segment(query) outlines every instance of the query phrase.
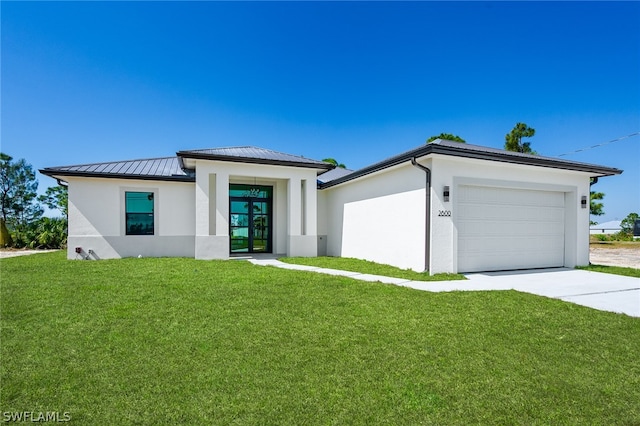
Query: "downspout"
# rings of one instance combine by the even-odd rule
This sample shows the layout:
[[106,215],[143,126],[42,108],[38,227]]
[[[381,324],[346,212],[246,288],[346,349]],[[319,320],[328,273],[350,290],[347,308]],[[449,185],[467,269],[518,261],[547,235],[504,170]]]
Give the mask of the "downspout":
[[431,184],[431,170],[428,168],[420,164],[416,161],[416,157],[411,157],[411,164],[425,172],[426,180],[426,201],[425,224],[425,271],[430,271],[430,218],[431,202],[430,198]]

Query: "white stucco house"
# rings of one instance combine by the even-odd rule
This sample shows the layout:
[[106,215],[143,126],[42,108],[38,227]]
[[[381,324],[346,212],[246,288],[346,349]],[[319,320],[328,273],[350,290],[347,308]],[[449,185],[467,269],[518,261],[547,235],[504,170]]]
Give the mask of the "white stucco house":
[[328,255],[359,258],[430,273],[485,271],[585,265],[589,264],[589,196],[591,179],[622,173],[619,169],[441,140],[437,140],[356,171],[337,169],[327,163],[256,147],[239,147],[181,151],[173,157],[45,168],[39,171],[69,186],[69,221],[68,258],[104,259],[137,256],[177,256],[216,260],[256,253],[292,256]]
[[592,225],[590,227],[590,234],[613,234],[617,233],[621,231],[621,220],[615,220],[614,221],[610,221],[598,224]]

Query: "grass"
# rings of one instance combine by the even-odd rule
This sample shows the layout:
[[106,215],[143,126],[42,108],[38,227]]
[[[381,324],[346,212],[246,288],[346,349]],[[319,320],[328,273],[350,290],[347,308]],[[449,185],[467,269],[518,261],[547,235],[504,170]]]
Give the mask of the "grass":
[[640,278],[640,269],[625,267],[614,266],[596,265],[593,264],[588,266],[580,266],[576,268],[578,269],[596,272],[600,272],[619,275]]
[[628,425],[640,423],[640,338],[640,319],[599,311],[564,302],[512,291],[431,293],[339,277],[255,266],[243,261],[199,261],[191,259],[129,259],[97,262],[64,260],[64,252],[0,260],[1,282],[0,412],[47,411],[68,412],[75,424],[450,424],[593,424]]
[[354,272],[392,277],[418,281],[466,280],[465,276],[461,274],[444,273],[431,275],[428,272],[424,273],[401,269],[390,265],[381,264],[369,261],[352,258],[334,257],[317,257],[313,258],[307,257],[286,257],[278,259],[284,262],[288,263],[349,271]]

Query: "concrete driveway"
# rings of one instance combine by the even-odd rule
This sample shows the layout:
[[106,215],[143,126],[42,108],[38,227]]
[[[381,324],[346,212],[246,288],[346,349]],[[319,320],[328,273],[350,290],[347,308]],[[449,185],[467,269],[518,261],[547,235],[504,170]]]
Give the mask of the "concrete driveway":
[[563,268],[520,271],[473,273],[466,275],[469,281],[459,281],[443,283],[429,283],[429,290],[433,291],[476,290],[503,290],[510,289],[558,299],[600,310],[626,314],[630,316],[640,317],[640,279],[610,274]]

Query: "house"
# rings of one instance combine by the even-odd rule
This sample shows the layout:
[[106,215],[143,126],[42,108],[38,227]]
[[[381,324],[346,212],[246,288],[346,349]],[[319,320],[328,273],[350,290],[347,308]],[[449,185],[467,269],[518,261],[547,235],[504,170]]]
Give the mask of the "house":
[[591,225],[590,228],[590,234],[613,234],[617,233],[621,231],[621,220],[615,221],[610,221],[599,224]]
[[201,259],[224,259],[245,253],[270,253],[289,256],[327,255],[359,258],[430,273],[484,271],[586,265],[589,261],[589,195],[591,178],[621,174],[619,169],[442,140],[437,140],[355,171],[334,168],[329,163],[255,147],[240,147],[179,151],[174,157],[46,168],[39,171],[69,185],[69,224],[68,257],[101,259],[137,256],[180,256]]

